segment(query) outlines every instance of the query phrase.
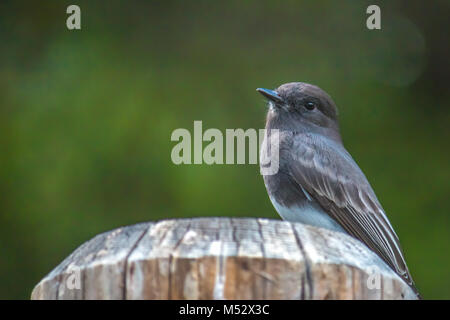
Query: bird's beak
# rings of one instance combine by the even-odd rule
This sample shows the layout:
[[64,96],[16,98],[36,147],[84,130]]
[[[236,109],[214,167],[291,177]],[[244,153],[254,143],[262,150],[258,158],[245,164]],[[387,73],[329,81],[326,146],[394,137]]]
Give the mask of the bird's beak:
[[272,101],[276,103],[284,103],[284,101],[278,94],[278,93],[272,90],[261,88],[257,88],[256,91],[257,91],[263,95],[263,96]]

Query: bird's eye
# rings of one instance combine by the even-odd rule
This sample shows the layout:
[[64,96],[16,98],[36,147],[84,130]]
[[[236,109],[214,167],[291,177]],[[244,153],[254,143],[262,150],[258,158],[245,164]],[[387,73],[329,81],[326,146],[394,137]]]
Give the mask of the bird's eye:
[[315,108],[315,104],[312,102],[307,102],[305,105],[305,107],[309,110],[313,110]]

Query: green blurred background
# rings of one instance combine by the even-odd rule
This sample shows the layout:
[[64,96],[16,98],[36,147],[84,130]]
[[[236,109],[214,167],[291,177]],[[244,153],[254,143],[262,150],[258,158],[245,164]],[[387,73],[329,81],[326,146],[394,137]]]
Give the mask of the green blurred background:
[[[193,129],[193,120],[203,120],[203,128],[263,128],[266,108],[263,98],[254,91],[258,87],[274,88],[285,82],[302,81],[317,84],[331,94],[340,109],[340,121],[345,145],[367,175],[401,240],[409,267],[424,298],[449,299],[450,295],[449,114],[449,52],[448,29],[449,1],[369,1],[125,1],[1,1],[0,9],[0,298],[28,299],[34,285],[80,244],[103,231],[148,220],[202,216],[262,217],[279,219],[267,196],[257,165],[174,165],[171,161],[171,132],[177,128]],[[82,8],[82,31],[69,31],[66,27],[66,6],[76,3]],[[366,8],[370,3],[381,6],[382,30],[371,31],[366,28]]]

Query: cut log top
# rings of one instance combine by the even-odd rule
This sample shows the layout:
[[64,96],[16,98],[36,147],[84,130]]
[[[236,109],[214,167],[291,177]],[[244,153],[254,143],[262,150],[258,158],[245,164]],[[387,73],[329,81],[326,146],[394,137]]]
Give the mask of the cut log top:
[[345,234],[291,222],[261,219],[197,218],[144,223],[120,228],[99,235],[82,245],[37,284],[32,293],[32,299],[416,299],[415,295],[408,285],[375,254],[359,241]]

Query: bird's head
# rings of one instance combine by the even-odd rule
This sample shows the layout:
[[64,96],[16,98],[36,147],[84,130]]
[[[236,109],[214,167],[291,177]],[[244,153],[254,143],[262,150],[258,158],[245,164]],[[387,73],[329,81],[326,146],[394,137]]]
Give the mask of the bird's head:
[[267,121],[271,128],[277,128],[281,130],[294,130],[302,128],[313,131],[316,129],[319,131],[328,130],[339,132],[337,114],[338,114],[336,105],[329,95],[319,87],[307,83],[297,82],[293,82],[284,84],[274,90],[259,88],[256,90],[260,93],[269,101],[269,108]]

